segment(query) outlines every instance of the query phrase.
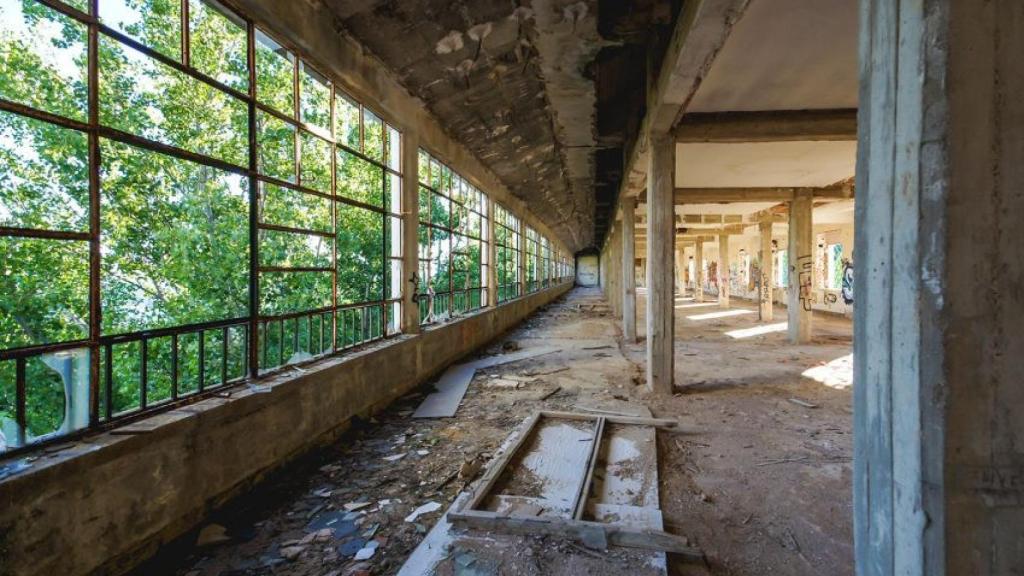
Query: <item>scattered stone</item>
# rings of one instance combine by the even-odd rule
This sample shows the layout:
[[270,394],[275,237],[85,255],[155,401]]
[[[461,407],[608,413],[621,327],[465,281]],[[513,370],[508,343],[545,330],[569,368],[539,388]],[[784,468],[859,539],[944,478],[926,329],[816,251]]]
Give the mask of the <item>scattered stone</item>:
[[347,557],[352,557],[360,550],[365,547],[367,540],[360,538],[353,538],[343,543],[338,549],[338,553],[342,556]]
[[280,552],[280,556],[286,560],[290,561],[294,561],[300,556],[305,549],[305,546],[297,545],[295,546],[290,546],[281,548]]
[[432,501],[420,506],[416,509],[404,519],[405,522],[412,523],[416,521],[421,515],[433,512],[441,508],[441,504],[437,502]]
[[353,512],[369,506],[373,503],[371,502],[350,502],[343,505],[344,509],[349,512]]
[[232,539],[227,536],[226,529],[224,526],[217,524],[210,524],[201,529],[197,537],[196,545],[201,547],[214,545],[230,541]]

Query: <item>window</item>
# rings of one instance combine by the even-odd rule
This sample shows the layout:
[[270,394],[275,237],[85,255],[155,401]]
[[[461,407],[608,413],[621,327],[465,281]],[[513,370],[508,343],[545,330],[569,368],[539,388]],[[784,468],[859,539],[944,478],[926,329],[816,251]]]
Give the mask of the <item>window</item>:
[[521,293],[519,272],[520,260],[519,247],[521,243],[519,219],[499,204],[495,204],[494,211],[494,216],[496,256],[497,296],[498,303],[502,303],[518,297]]
[[477,188],[424,151],[420,149],[419,232],[420,268],[418,289],[421,323],[429,323],[474,310],[486,305],[487,249],[486,196]]
[[[246,377],[398,333],[402,295],[401,212],[401,134],[383,118],[336,90],[334,82],[292,51],[217,0],[98,0],[98,23],[84,16],[91,4],[82,0],[65,2],[82,13],[65,14],[35,0],[0,0],[0,452],[200,395]],[[481,195],[460,189],[452,232],[459,235],[459,278],[472,285],[482,264]],[[99,84],[88,85],[88,66],[95,65]],[[89,54],[89,33],[97,34],[96,54]],[[254,82],[250,85],[250,52],[254,54]],[[255,147],[250,143],[249,124],[255,125]],[[95,412],[90,390],[99,389]]]
[[539,235],[532,227],[526,226],[525,239],[524,256],[525,260],[524,265],[526,277],[526,293],[532,293],[540,290],[539,249]]

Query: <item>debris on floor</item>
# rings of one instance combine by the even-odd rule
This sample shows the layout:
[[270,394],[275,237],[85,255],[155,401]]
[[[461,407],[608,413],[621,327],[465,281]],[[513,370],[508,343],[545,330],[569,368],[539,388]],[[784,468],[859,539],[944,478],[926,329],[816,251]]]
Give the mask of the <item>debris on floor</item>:
[[[471,575],[563,576],[581,574],[601,576],[709,575],[752,576],[775,574],[850,576],[850,390],[830,388],[800,375],[807,369],[849,353],[848,338],[799,358],[784,342],[785,334],[739,342],[721,332],[756,324],[748,317],[729,318],[725,329],[677,319],[688,334],[676,347],[701,357],[682,360],[679,397],[650,398],[643,385],[644,348],[618,345],[619,329],[598,293],[579,289],[528,319],[508,335],[522,350],[503,354],[501,342],[488,347],[482,360],[548,348],[558,351],[476,370],[451,418],[411,418],[429,391],[427,385],[405,395],[370,420],[357,423],[331,446],[282,472],[214,514],[202,525],[224,525],[229,542],[197,548],[195,531],[181,548],[171,548],[137,571],[134,576],[440,576]],[[652,521],[625,515],[625,510],[658,508],[664,532],[687,537],[687,545],[703,550],[711,568],[687,563],[669,553],[664,564],[652,563],[653,552],[610,545],[606,550],[588,548],[584,542],[559,537],[459,531],[448,521],[446,510],[458,508],[522,421],[538,410],[586,412],[593,416],[616,417],[583,408],[648,417],[652,414],[679,422],[678,428],[616,440],[647,427],[627,426],[606,431],[613,440],[600,447],[588,501],[590,518],[605,523]],[[553,489],[543,474],[499,483],[507,491],[493,506],[542,519],[550,510],[511,496]],[[518,388],[486,386],[492,375],[501,379],[538,378]],[[850,326],[823,319],[815,330],[846,334]],[[587,455],[595,435],[580,435],[571,448]],[[406,523],[405,519],[429,502],[440,506]],[[819,406],[813,412],[787,401],[793,396]],[[607,345],[607,359],[584,347]],[[355,556],[369,547],[373,553],[363,561]],[[732,362],[736,352],[752,361]],[[781,365],[777,358],[797,358]]]

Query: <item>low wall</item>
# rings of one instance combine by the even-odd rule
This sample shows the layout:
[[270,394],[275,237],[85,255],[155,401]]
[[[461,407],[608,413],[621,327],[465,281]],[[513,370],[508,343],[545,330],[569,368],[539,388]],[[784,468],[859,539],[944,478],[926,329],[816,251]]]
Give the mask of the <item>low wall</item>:
[[41,452],[26,471],[0,482],[0,576],[68,576],[123,573],[154,553],[162,545],[194,527],[214,508],[251,487],[268,473],[306,452],[333,440],[347,428],[353,416],[368,416],[519,323],[532,312],[567,292],[572,285],[564,284],[414,335],[402,336],[367,350],[323,360],[299,371],[292,370],[266,380],[267,393],[238,388],[229,398],[213,398],[143,420],[112,432],[95,435],[57,452]]

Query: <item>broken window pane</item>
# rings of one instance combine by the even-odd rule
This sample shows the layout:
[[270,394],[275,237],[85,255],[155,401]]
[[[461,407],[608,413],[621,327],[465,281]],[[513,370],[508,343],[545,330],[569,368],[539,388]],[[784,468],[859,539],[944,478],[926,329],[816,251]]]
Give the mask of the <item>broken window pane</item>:
[[102,273],[103,331],[108,334],[242,317],[248,310],[248,205],[247,180],[238,175],[118,143],[102,141],[102,207],[104,219]]
[[0,97],[11,101],[82,122],[87,119],[87,85],[86,26],[37,2],[25,2],[21,0],[0,0]]
[[190,34],[190,63],[192,67],[226,85],[241,91],[248,91],[247,35],[245,22],[231,11],[214,0],[189,0]]
[[256,33],[256,79],[257,97],[260,102],[277,110],[285,115],[292,116],[295,111],[294,77],[295,69],[295,56],[257,28]]
[[0,111],[0,226],[68,231],[89,231],[88,159],[88,139],[84,133],[10,113]]

